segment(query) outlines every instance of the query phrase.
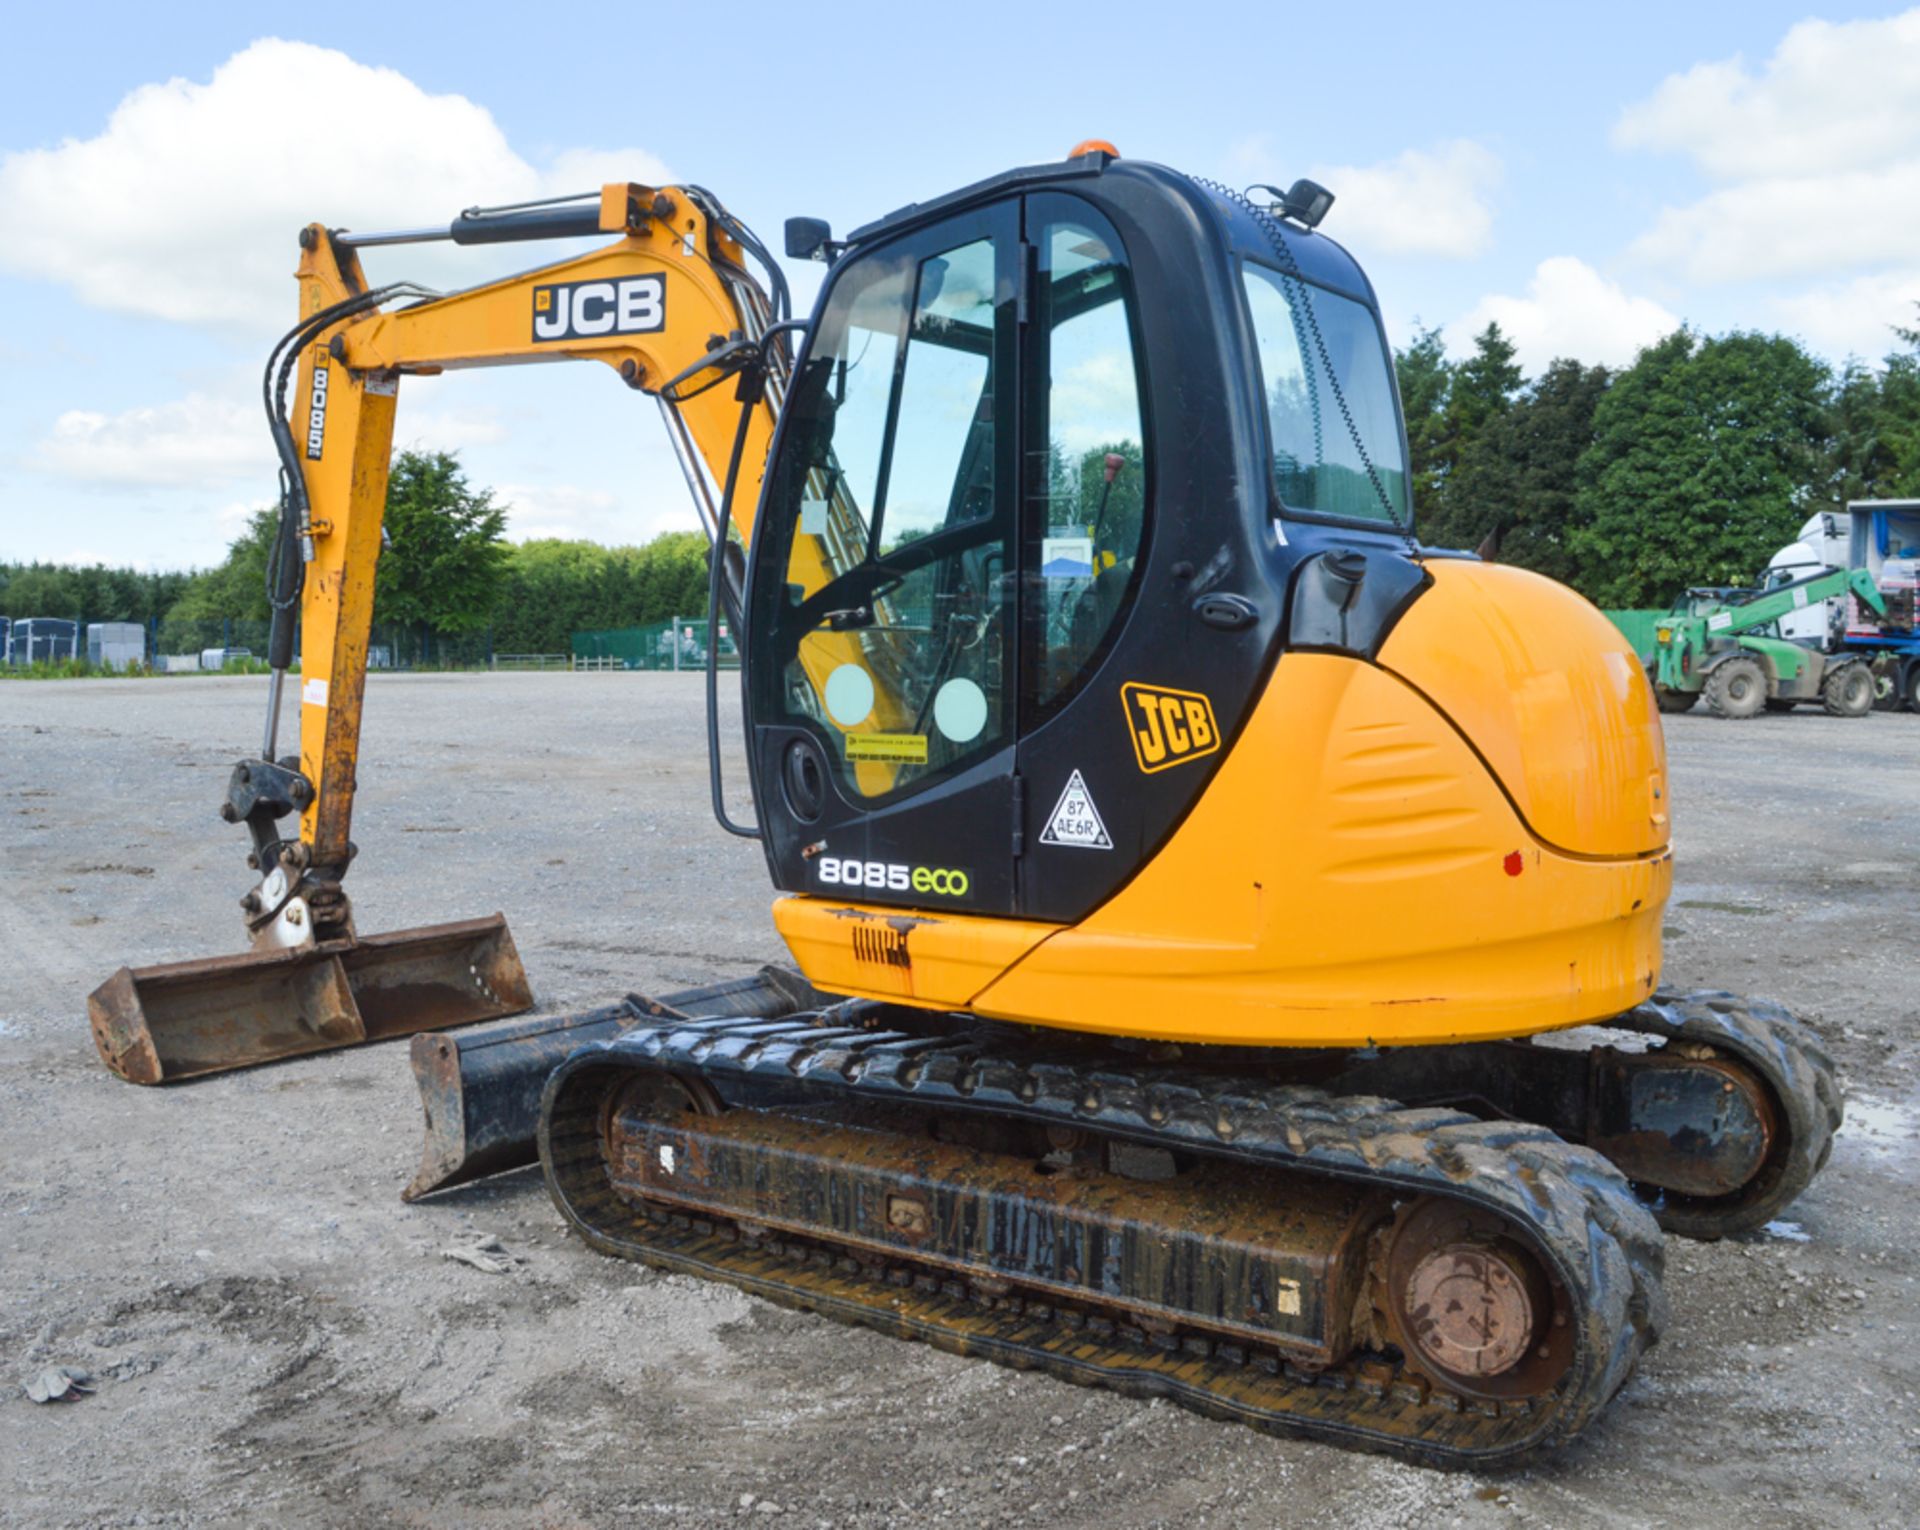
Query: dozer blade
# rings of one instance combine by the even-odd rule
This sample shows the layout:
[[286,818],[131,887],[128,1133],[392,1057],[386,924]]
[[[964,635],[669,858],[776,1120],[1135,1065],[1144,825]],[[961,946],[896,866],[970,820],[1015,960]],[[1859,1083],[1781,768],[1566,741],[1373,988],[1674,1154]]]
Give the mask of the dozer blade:
[[89,1015],[96,1046],[109,1069],[138,1084],[167,1083],[292,1057],[519,1014],[533,1004],[526,975],[502,914],[489,917],[295,948],[121,970],[88,997]]
[[756,974],[652,998],[634,993],[622,1002],[582,1013],[516,1021],[457,1036],[419,1034],[411,1044],[411,1062],[421,1094],[426,1133],[419,1170],[401,1194],[407,1202],[446,1188],[533,1164],[538,1161],[537,1134],[541,1093],[552,1070],[581,1047],[615,1037],[643,1020],[682,1017],[779,1018],[832,1003],[837,996],[818,993],[798,973],[767,965]]

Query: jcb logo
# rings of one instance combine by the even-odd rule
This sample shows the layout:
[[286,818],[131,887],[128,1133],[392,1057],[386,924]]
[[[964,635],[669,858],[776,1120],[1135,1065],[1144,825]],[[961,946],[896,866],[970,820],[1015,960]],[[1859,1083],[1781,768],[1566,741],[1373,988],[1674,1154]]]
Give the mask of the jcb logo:
[[664,277],[656,274],[628,278],[536,286],[533,292],[533,341],[546,342],[620,334],[657,332],[664,327]]
[[1151,773],[1209,755],[1219,749],[1219,734],[1208,698],[1201,694],[1136,683],[1126,683],[1120,688],[1137,762],[1142,772]]

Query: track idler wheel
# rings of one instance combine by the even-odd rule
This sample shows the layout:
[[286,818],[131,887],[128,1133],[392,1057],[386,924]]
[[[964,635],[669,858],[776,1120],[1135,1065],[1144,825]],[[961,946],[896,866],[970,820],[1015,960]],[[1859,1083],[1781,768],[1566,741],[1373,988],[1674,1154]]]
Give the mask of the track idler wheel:
[[1551,1391],[1573,1359],[1573,1338],[1565,1299],[1515,1228],[1496,1214],[1428,1199],[1406,1209],[1390,1231],[1381,1292],[1390,1334],[1412,1365],[1439,1384],[1470,1397],[1493,1401],[1539,1396]]

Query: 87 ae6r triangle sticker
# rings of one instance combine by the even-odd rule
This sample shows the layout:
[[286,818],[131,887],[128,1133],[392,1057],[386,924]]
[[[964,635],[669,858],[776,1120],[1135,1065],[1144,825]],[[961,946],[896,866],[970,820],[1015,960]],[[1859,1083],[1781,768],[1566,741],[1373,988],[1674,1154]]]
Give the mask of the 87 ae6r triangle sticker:
[[1112,842],[1080,772],[1076,769],[1072,772],[1040,838],[1040,843],[1069,847],[1111,850]]

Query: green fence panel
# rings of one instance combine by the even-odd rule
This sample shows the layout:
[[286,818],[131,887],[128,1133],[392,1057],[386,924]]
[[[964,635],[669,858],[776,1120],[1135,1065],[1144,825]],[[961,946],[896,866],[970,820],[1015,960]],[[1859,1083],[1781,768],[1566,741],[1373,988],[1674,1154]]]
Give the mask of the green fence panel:
[[[640,670],[701,670],[706,665],[706,620],[678,618],[637,627],[580,631],[572,634],[571,649],[574,660],[586,667],[617,667]],[[722,624],[718,660],[720,667],[738,668],[739,658],[726,624]]]
[[1669,612],[1657,609],[1622,609],[1603,612],[1617,627],[1643,661],[1652,659],[1655,647],[1655,624]]

